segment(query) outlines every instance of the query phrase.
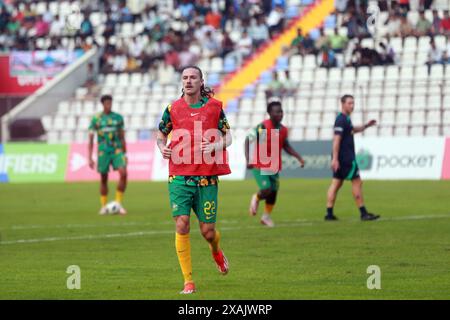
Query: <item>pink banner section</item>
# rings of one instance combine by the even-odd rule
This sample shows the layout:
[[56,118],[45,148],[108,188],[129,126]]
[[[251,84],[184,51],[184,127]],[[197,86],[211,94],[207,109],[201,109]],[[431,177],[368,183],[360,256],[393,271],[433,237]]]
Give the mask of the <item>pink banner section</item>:
[[[149,141],[147,142],[128,143],[127,148],[128,166],[127,164],[128,174],[128,179],[136,181],[148,181],[152,179],[152,174],[155,145],[155,141]],[[73,143],[70,147],[66,176],[66,181],[94,181],[99,179],[99,175],[96,170],[92,170],[89,166],[88,151],[88,146],[86,143],[78,144]],[[111,166],[109,178],[114,181],[118,181],[118,173],[113,171]],[[96,146],[94,146],[94,161],[97,162]]]
[[442,168],[442,179],[450,179],[450,138],[447,138],[445,144],[444,158]]

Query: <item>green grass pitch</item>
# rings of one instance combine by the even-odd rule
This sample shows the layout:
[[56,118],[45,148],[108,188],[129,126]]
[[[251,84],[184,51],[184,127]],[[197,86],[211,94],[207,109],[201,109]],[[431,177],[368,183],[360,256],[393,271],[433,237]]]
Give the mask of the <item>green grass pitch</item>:
[[[174,225],[169,211],[167,183],[130,183],[124,201],[129,216],[99,216],[98,183],[62,184],[0,184],[0,299],[303,299],[449,299],[450,292],[450,181],[365,181],[364,188],[367,209],[383,216],[377,222],[361,222],[352,198],[349,183],[345,184],[339,195],[335,210],[340,222],[323,222],[325,199],[329,180],[282,179],[280,193],[272,216],[277,227],[269,229],[259,224],[259,219],[248,215],[249,200],[256,187],[255,181],[221,181],[218,209],[218,228],[222,233],[221,245],[230,262],[230,273],[224,277],[219,274],[212,259],[207,244],[200,236],[196,217],[191,220],[193,275],[199,292],[189,297],[178,295],[182,287],[182,278],[174,247]],[[81,270],[81,290],[68,290],[66,268],[77,264]],[[367,268],[372,264],[381,268],[381,290],[367,289]]]

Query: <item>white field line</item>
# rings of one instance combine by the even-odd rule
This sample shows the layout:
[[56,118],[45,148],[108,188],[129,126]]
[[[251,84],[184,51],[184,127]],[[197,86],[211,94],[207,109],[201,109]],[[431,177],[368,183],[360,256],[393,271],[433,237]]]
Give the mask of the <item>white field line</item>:
[[[168,220],[163,222],[129,222],[107,223],[85,224],[68,224],[46,225],[13,225],[8,228],[3,228],[3,230],[9,229],[16,230],[43,229],[83,228],[114,227],[140,226],[161,225],[172,225],[173,221]],[[378,221],[412,220],[417,220],[443,218],[450,218],[450,214],[445,215],[415,215],[395,217],[383,217]],[[288,223],[297,222],[314,223],[321,222],[323,219],[297,219],[293,220],[278,220],[279,223]],[[239,220],[220,220],[220,224],[237,224],[243,221]],[[359,221],[359,218],[350,218],[346,219],[342,219],[342,221],[351,222]]]
[[[146,236],[162,234],[172,234],[175,230],[156,230],[152,231],[141,231],[125,233],[101,234],[85,235],[65,237],[51,237],[31,239],[20,239],[0,242],[3,245],[13,244],[34,243],[76,240],[90,240],[99,239],[118,238],[129,237]],[[450,214],[445,215],[416,215],[400,217],[385,218],[381,219],[377,222],[371,222],[373,223],[377,223],[381,221],[418,220],[424,220],[444,218],[450,218]],[[307,226],[311,226],[318,223],[323,223],[322,220],[306,220],[298,219],[296,220],[286,220],[276,225],[276,228],[287,228]],[[223,227],[219,229],[224,230],[231,230],[229,231],[237,230],[263,228],[259,226]],[[220,223],[235,223],[235,220],[225,220]],[[354,219],[350,220],[342,220],[348,222],[355,222],[360,220]],[[335,224],[339,222],[330,222],[330,224]],[[138,225],[143,226],[143,224],[136,224]],[[371,223],[370,221],[365,223]]]

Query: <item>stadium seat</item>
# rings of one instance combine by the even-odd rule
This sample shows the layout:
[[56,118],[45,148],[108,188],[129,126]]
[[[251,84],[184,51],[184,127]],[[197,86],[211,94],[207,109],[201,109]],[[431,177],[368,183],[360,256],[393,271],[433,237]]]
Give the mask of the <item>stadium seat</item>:
[[242,113],[249,114],[253,113],[253,100],[250,98],[244,98],[240,100],[239,112]]
[[304,139],[304,129],[302,128],[293,128],[295,129],[291,129],[290,132],[289,139],[296,141],[299,141]]
[[424,134],[424,127],[422,125],[418,125],[416,126],[412,126],[410,130],[410,136],[423,136]]
[[385,75],[384,77],[385,68],[381,66],[374,66],[372,69],[371,76],[371,80],[374,81],[384,81]]
[[430,77],[430,79],[440,80],[443,78],[444,72],[443,72],[444,70],[443,65],[439,64],[435,64],[431,66]]
[[397,108],[397,97],[392,95],[384,95],[383,99],[383,103],[382,105],[384,110],[393,110]]
[[303,62],[303,68],[306,69],[312,69],[316,68],[316,56],[310,54],[305,56]]
[[319,127],[321,124],[321,114],[318,112],[309,112],[308,114],[307,123],[308,127]]
[[319,97],[315,97],[311,99],[309,106],[308,111],[316,111],[316,112],[324,110],[323,109],[323,98]]
[[403,80],[412,80],[414,77],[414,71],[413,67],[408,65],[409,66],[402,66],[401,68],[400,75],[400,79]]
[[229,73],[234,72],[237,68],[235,59],[229,58],[225,58],[224,63],[223,70],[225,73]]
[[395,112],[393,111],[383,111],[381,115],[380,125],[386,126],[390,126],[395,125]]
[[426,122],[425,113],[426,112],[422,110],[420,111],[413,111],[411,117],[411,124],[416,125],[424,125]]
[[437,110],[432,110],[434,111],[428,111],[427,114],[426,124],[429,125],[437,125],[441,124],[441,112]]
[[47,134],[47,142],[50,144],[60,143],[59,136],[59,132],[57,131],[49,131]]
[[396,116],[396,125],[409,125],[410,121],[410,115],[409,111],[399,111]]
[[410,52],[415,53],[417,50],[417,41],[416,37],[415,37],[409,36],[411,37],[407,37],[404,39],[403,52]]
[[59,141],[62,143],[69,143],[73,142],[74,138],[73,132],[66,129],[61,132],[60,135]]
[[377,96],[379,95],[375,96],[369,96],[367,103],[366,109],[369,110],[380,110],[382,107],[381,100],[381,96]]
[[342,81],[342,74],[341,69],[337,68],[333,68],[329,70],[328,75],[328,82],[338,82]]
[[425,127],[425,136],[440,136],[440,127],[438,126],[429,126]]
[[402,38],[398,37],[394,37],[392,38],[391,38],[389,43],[392,48],[393,48],[394,52],[398,55],[402,53],[403,49]]
[[210,71],[213,72],[219,73],[223,71],[223,62],[222,58],[218,57],[215,57],[211,59],[211,64]]
[[316,128],[308,127],[307,129],[306,127],[304,139],[307,140],[311,141],[318,140],[318,129]]
[[399,77],[399,70],[397,66],[388,66],[386,70],[386,79],[390,81],[395,80],[397,80]]
[[410,110],[411,108],[411,96],[407,95],[402,95],[398,97],[397,106],[396,110]]
[[314,80],[314,71],[311,69],[303,69],[301,77],[301,82],[313,82]]
[[370,77],[370,71],[369,67],[363,66],[364,67],[359,67],[357,70],[357,81],[360,82],[365,82],[369,81]]
[[289,68],[291,71],[292,72],[294,70],[300,70],[302,67],[302,61],[303,63],[302,56],[300,55],[293,55],[289,60]]
[[347,82],[351,82],[355,81],[356,77],[355,68],[351,67],[346,67],[345,69],[344,67],[343,73],[342,80]]
[[426,105],[427,109],[433,110],[434,109],[440,109],[441,107],[441,97],[437,95],[430,95],[428,97]]
[[415,110],[425,110],[427,107],[426,100],[426,96],[424,95],[414,95],[412,103],[412,108]]
[[409,131],[407,126],[396,126],[394,129],[394,136],[400,137],[403,136],[409,136]]
[[135,130],[127,130],[126,133],[126,138],[127,142],[137,142],[138,140],[138,132]]
[[334,131],[333,132],[333,127],[329,126],[331,127],[321,127],[319,137],[320,140],[329,140],[333,139],[333,135]]
[[70,116],[66,118],[65,127],[65,129],[72,130],[76,129],[77,127],[77,122],[75,117],[74,116]]

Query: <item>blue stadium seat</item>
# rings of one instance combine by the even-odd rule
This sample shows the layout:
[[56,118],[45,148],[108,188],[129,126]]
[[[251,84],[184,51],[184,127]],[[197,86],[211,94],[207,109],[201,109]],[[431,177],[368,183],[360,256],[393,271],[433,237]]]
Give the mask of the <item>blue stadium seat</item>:
[[255,86],[253,85],[248,85],[243,91],[242,97],[245,98],[254,98],[256,94],[255,93]]
[[263,84],[267,84],[271,82],[272,80],[272,71],[264,71],[263,73],[262,71],[259,81],[259,83]]
[[337,19],[336,15],[332,14],[333,15],[330,15],[325,19],[324,24],[325,29],[334,29],[336,27]]
[[207,78],[207,82],[208,86],[215,86],[219,84],[220,84],[220,75],[217,73],[210,73]]
[[304,6],[309,5],[315,2],[313,1],[315,0],[302,0],[302,5]]
[[238,106],[239,104],[237,99],[233,99],[229,101],[228,102],[226,108],[227,113],[236,113],[238,110]]
[[236,63],[235,59],[231,58],[227,58],[224,60],[223,71],[227,73],[234,72],[236,69]]
[[299,8],[296,6],[289,6],[286,11],[286,14],[285,14],[288,19],[291,19],[297,17],[299,14]]
[[286,56],[279,56],[277,59],[275,68],[277,72],[278,71],[283,71],[288,70],[289,66],[289,58]]
[[310,32],[310,36],[312,40],[315,40],[319,38],[320,34],[319,29],[315,28],[316,29],[312,29]]

